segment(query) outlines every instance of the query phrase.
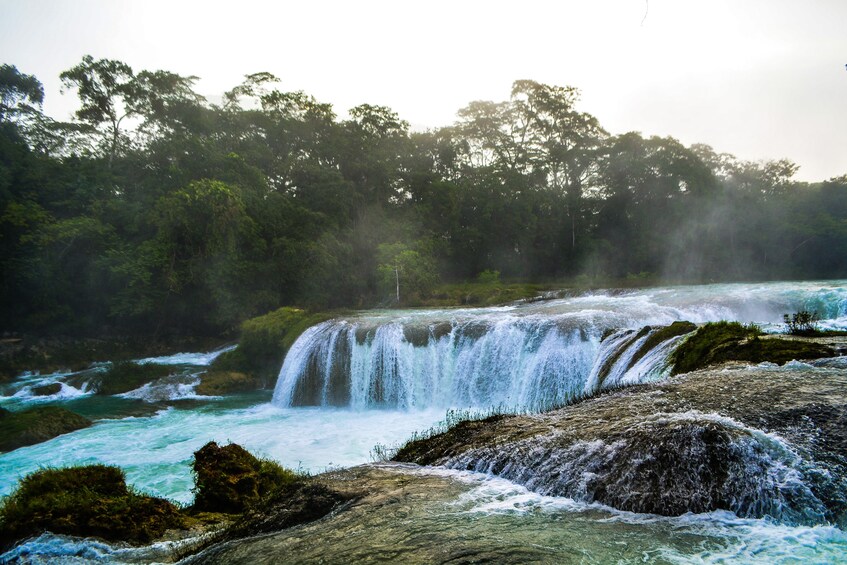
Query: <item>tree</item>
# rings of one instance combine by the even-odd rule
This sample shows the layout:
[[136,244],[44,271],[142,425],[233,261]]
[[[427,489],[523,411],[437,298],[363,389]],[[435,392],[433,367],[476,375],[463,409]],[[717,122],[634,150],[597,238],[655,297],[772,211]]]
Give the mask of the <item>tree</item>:
[[425,253],[413,250],[401,243],[379,245],[377,252],[379,277],[383,292],[390,290],[398,303],[414,303],[427,295],[435,286],[438,282],[438,276],[433,259]]
[[0,68],[0,121],[13,121],[21,116],[39,112],[44,98],[44,91],[41,82],[34,76],[21,73],[14,65],[2,64]]
[[76,89],[82,106],[74,113],[78,119],[89,125],[102,135],[111,166],[114,159],[129,142],[124,129],[124,120],[141,119],[141,126],[151,127],[165,124],[172,125],[178,121],[174,107],[198,102],[202,100],[191,88],[197,77],[184,77],[165,71],[143,71],[136,76],[128,64],[116,60],[104,59],[94,60],[92,56],[86,54],[78,65],[61,73],[60,77],[65,89]]

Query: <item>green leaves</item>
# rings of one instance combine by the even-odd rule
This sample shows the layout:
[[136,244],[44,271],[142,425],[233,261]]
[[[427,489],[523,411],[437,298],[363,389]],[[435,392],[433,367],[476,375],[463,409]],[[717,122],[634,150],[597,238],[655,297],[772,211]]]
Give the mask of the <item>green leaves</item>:
[[140,119],[142,124],[139,130],[148,130],[157,125],[161,127],[172,127],[180,121],[178,115],[184,106],[200,103],[203,99],[190,88],[198,77],[184,77],[165,71],[143,71],[136,75],[130,66],[120,61],[108,59],[95,60],[87,54],[78,65],[61,73],[60,78],[65,89],[76,89],[81,105],[75,114],[78,119],[101,132],[104,151],[109,155],[110,161],[130,144],[131,140],[126,134],[124,120]]

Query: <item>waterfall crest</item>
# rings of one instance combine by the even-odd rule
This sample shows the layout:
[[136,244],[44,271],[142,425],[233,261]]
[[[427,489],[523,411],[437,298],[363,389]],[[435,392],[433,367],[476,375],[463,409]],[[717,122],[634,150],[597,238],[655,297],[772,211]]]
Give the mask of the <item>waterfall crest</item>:
[[667,332],[661,328],[686,319],[694,323],[725,320],[760,323],[767,331],[781,331],[782,314],[810,308],[823,314],[822,328],[847,328],[847,287],[832,283],[772,283],[757,285],[714,285],[600,292],[531,304],[463,310],[373,312],[342,320],[331,320],[313,327],[300,336],[284,360],[272,402],[280,406],[333,406],[357,408],[496,407],[503,410],[538,410],[562,405],[600,390],[657,380],[670,372],[668,357],[687,331]]
[[433,323],[426,325],[391,322],[373,327],[344,320],[328,321],[311,328],[300,337],[285,359],[274,395],[274,404],[286,406],[347,406],[359,409],[381,407],[406,409],[430,407],[469,406],[496,406],[506,409],[541,409],[565,404],[601,389],[656,379],[667,374],[667,354],[679,337],[664,341],[647,351],[642,351],[645,341],[657,330],[650,330],[642,336],[630,330],[616,333],[602,342],[597,334],[553,320],[506,317],[489,323]]

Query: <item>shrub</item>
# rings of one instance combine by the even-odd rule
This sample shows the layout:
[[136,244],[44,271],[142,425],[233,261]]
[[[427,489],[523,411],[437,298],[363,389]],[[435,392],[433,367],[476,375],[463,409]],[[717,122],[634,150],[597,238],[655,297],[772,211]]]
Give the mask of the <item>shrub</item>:
[[496,285],[500,284],[500,271],[496,270],[491,270],[487,269],[477,274],[477,282],[481,284],[490,285]]
[[815,312],[803,310],[797,312],[792,315],[784,314],[783,318],[788,332],[793,335],[806,335],[818,333],[817,323],[820,319],[819,315]]

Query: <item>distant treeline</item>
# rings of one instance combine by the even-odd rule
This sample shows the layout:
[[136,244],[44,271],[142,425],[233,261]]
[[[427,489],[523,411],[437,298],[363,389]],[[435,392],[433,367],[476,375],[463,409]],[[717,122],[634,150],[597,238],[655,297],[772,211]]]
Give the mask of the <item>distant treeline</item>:
[[193,91],[195,79],[163,71],[135,71],[120,61],[86,58],[60,76],[66,89],[80,99],[74,122],[58,122],[41,113],[42,83],[11,65],[0,66],[0,293],[2,330],[91,334],[164,332],[211,334],[233,328],[242,320],[284,305],[327,308],[387,305],[400,293],[402,303],[413,304],[442,282],[497,278],[543,281],[580,277],[589,280],[652,276],[677,281],[847,277],[847,175],[812,185],[791,180],[798,166],[786,160],[751,164],[703,145],[685,146],[671,137],[644,138],[636,132],[609,135],[594,116],[577,110],[578,90],[523,80],[515,82],[508,101],[476,101],[459,110],[455,125],[418,133],[389,108],[364,103],[339,118],[332,107],[303,92],[286,92],[269,72],[250,75],[214,105]]

